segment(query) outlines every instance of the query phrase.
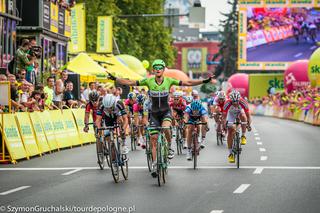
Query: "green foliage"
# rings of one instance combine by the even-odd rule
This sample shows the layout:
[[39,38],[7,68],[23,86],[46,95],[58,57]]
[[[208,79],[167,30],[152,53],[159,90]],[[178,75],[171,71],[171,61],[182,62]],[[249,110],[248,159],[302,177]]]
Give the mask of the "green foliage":
[[218,76],[223,73],[225,76],[229,76],[237,71],[237,65],[238,43],[238,15],[237,6],[238,0],[229,0],[228,3],[232,6],[231,13],[221,14],[225,16],[225,20],[220,21],[220,26],[223,26],[223,31],[219,31],[223,38],[219,46],[219,52],[213,57],[213,61],[219,58],[220,64],[217,66],[215,75]]
[[206,94],[210,94],[210,93],[218,91],[217,90],[217,89],[215,85],[211,83],[206,83],[208,84],[203,84],[200,89],[200,91]]
[[[111,15],[113,16],[113,34],[120,50],[121,54],[127,54],[132,55],[141,60],[145,59],[151,62],[155,59],[160,58],[164,60],[168,66],[174,65],[175,51],[172,45],[171,29],[164,27],[163,22],[164,24],[163,18],[159,17],[120,18],[117,16],[121,15],[154,14],[159,14],[163,13],[164,0],[155,0],[151,1],[145,0],[85,0],[86,5],[86,17],[87,47],[88,52],[96,52],[97,21],[97,17]],[[84,2],[84,0],[78,0],[79,3]]]

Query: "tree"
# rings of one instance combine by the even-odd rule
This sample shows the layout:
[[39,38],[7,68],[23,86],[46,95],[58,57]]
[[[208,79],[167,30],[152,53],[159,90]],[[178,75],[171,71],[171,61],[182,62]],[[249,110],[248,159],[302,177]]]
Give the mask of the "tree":
[[169,66],[174,65],[175,55],[175,51],[172,45],[171,29],[164,26],[163,18],[159,17],[120,18],[118,17],[119,15],[136,14],[161,14],[164,10],[164,0],[155,0],[151,1],[145,0],[85,0],[86,6],[86,15],[87,47],[87,51],[91,52],[95,52],[96,48],[97,24],[97,17],[104,15],[113,15],[113,34],[121,53],[133,55],[141,60],[145,60],[152,61],[157,58],[163,58]]
[[219,52],[213,57],[213,61],[219,59],[220,64],[216,68],[216,72],[215,74],[217,77],[223,73],[227,77],[231,75],[236,72],[237,68],[238,41],[238,12],[237,8],[238,0],[228,0],[228,4],[232,6],[231,12],[226,14],[222,14],[227,18],[224,20],[220,21],[220,25],[224,29],[219,33],[223,36],[219,47]]

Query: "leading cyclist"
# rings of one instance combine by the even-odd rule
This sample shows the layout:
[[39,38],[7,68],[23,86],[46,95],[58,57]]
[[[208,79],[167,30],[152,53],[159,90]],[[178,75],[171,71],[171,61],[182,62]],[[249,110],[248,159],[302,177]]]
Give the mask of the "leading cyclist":
[[[170,108],[168,102],[169,93],[172,85],[181,86],[194,86],[209,82],[214,78],[211,76],[204,80],[195,80],[181,81],[171,78],[163,76],[166,66],[164,61],[160,59],[156,59],[152,64],[153,71],[155,75],[151,77],[143,79],[139,81],[130,80],[126,79],[118,78],[109,74],[109,78],[116,81],[117,83],[130,86],[147,86],[149,89],[149,93],[152,104],[150,116],[150,125],[158,127],[171,127],[172,117]],[[156,150],[157,132],[151,136],[153,162],[152,165],[152,171],[151,175],[154,177],[157,177],[156,168]],[[166,138],[168,142],[169,148],[168,158],[171,159],[174,157],[174,151],[171,147],[171,134],[168,128],[165,132]]]

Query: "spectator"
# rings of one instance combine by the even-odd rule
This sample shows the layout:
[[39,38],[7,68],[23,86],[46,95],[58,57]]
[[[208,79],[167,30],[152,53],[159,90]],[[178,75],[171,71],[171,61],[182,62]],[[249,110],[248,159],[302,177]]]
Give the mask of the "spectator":
[[41,98],[42,94],[40,91],[36,90],[34,92],[33,90],[31,97],[30,96],[30,101],[34,103],[29,107],[30,111],[43,111],[44,109],[44,100]]
[[30,97],[29,92],[29,84],[25,82],[23,83],[22,83],[21,87],[21,91],[19,101],[20,99],[20,104],[24,106],[25,107],[30,109],[33,103],[34,105],[35,101],[30,100],[29,97]]
[[29,40],[25,39],[22,42],[22,43],[21,47],[18,48],[16,52],[15,60],[16,66],[16,70],[14,74],[19,72],[19,71],[23,69],[26,70],[28,66],[33,64],[33,61],[28,59],[28,52],[30,48],[30,45]]
[[67,106],[70,107],[71,107],[78,104],[78,102],[75,98],[72,92],[73,90],[73,83],[70,81],[69,80],[66,84],[66,91],[64,92],[64,96],[63,101],[65,101]]
[[7,81],[8,80],[6,75],[2,74],[0,74],[0,82]]
[[84,95],[84,90],[85,90],[83,86],[81,86],[80,89],[80,99],[81,103],[86,104],[87,102]]
[[90,82],[89,85],[89,89],[88,87],[85,91],[84,89],[84,94],[83,92],[86,101],[88,102],[89,100],[89,93],[93,91],[96,91],[96,83],[94,82]]
[[63,97],[64,87],[63,83],[60,78],[59,80],[57,80],[55,84],[54,91],[53,101],[54,105],[60,108],[62,105]]
[[8,77],[8,79],[10,83],[11,100],[12,107],[13,107],[18,110],[21,109],[23,111],[25,111],[25,107],[19,103],[19,97],[17,87],[16,79],[15,75],[11,74],[9,74]]
[[68,79],[68,72],[65,70],[64,69],[61,73],[61,78],[60,79],[62,82],[65,87]]
[[45,96],[44,101],[45,99],[45,107],[49,109],[53,109],[53,104],[54,88],[54,78],[52,77],[48,77],[47,80],[47,86],[45,86],[43,91]]

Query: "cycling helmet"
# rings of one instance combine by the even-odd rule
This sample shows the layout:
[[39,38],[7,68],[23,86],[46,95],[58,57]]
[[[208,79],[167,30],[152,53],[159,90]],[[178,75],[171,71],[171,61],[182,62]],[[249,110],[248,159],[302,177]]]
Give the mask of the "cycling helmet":
[[218,99],[223,100],[225,100],[226,97],[224,91],[220,91],[217,95]]
[[166,65],[164,61],[160,59],[157,59],[153,61],[152,65],[153,69],[155,66],[162,66],[164,69]]
[[141,94],[137,96],[137,101],[139,104],[143,104],[145,100],[145,96]]
[[239,92],[237,90],[233,90],[230,94],[229,97],[232,102],[236,102],[240,100],[240,96],[241,97]]
[[193,97],[191,96],[187,96],[186,99],[187,102],[190,103],[193,101]]
[[104,96],[102,102],[103,106],[106,108],[110,108],[114,106],[116,102],[116,98],[115,96],[111,94],[108,94]]
[[195,96],[199,95],[198,91],[196,90],[192,90],[192,95]]
[[202,107],[202,105],[200,101],[196,100],[195,100],[191,102],[190,106],[191,110],[196,111],[194,110],[200,111],[200,110]]
[[127,96],[127,98],[132,100],[132,99],[136,98],[136,94],[134,92],[130,92]]
[[90,102],[94,102],[98,101],[99,97],[99,94],[95,91],[93,91],[89,93],[89,100]]
[[182,95],[182,92],[178,91],[175,91],[173,94],[174,99],[175,98],[179,98],[182,97],[183,93]]

